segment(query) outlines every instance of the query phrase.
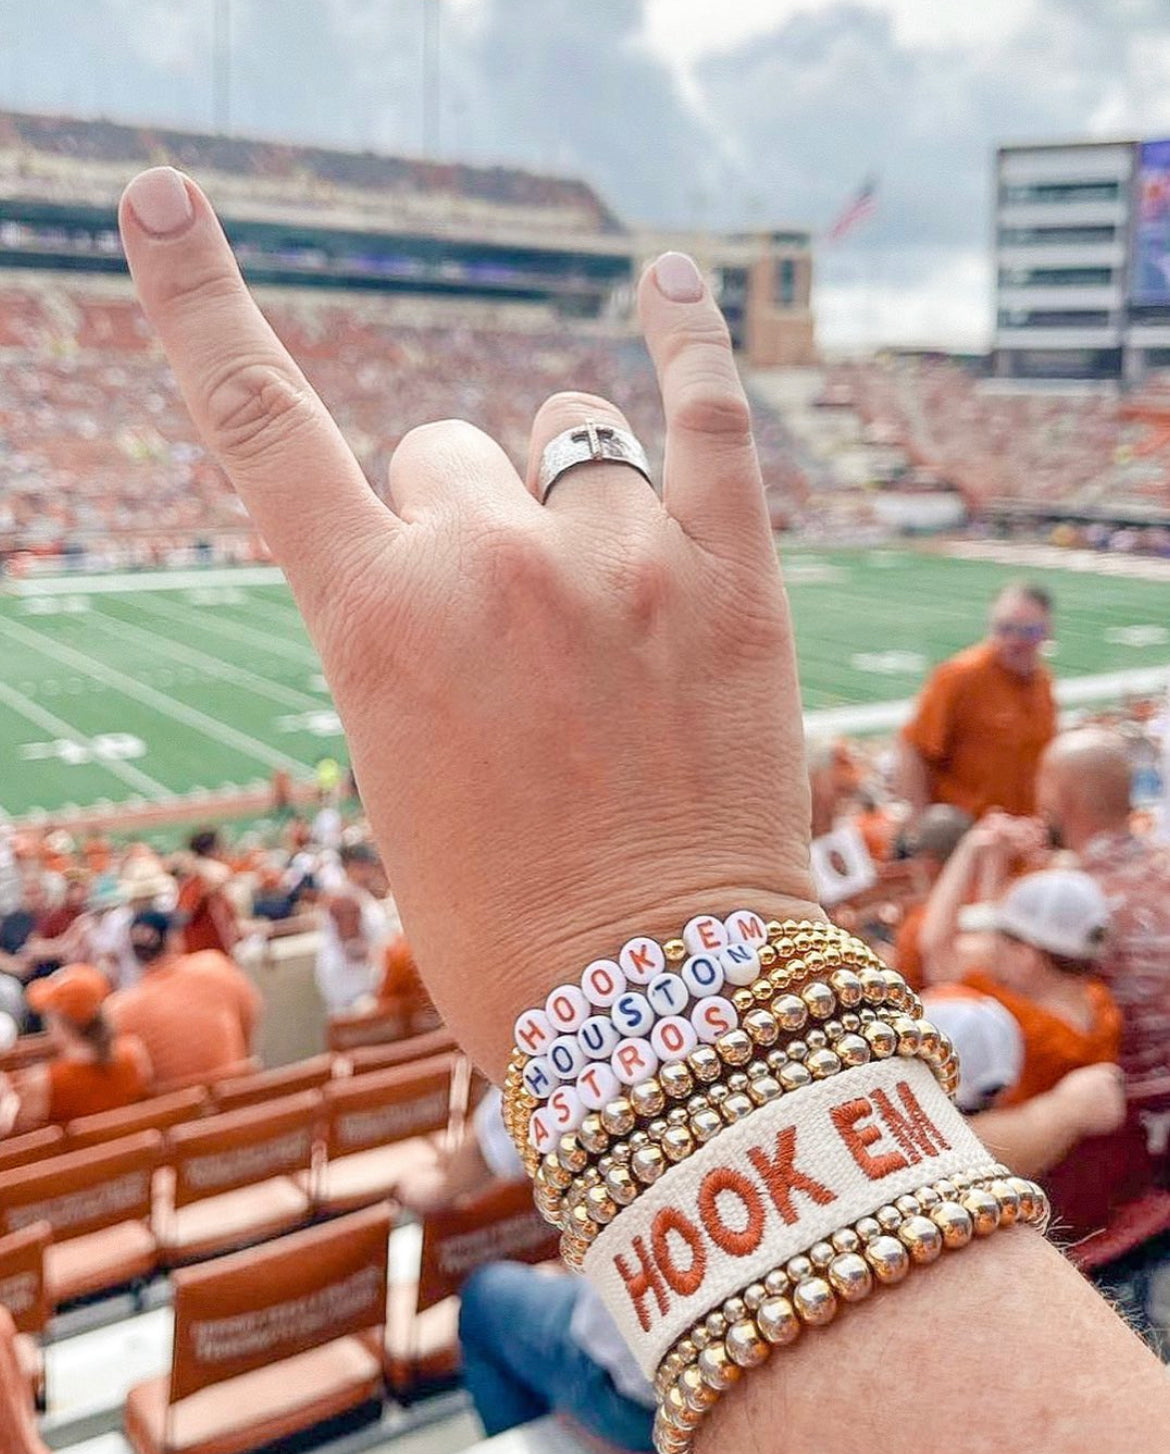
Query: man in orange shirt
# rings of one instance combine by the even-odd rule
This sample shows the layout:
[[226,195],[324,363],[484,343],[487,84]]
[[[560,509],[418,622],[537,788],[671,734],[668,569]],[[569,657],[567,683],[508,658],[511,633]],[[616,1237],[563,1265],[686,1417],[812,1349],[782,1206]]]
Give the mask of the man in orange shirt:
[[134,1034],[142,1041],[154,1069],[155,1089],[212,1080],[245,1067],[250,1057],[261,1006],[259,992],[226,955],[210,950],[184,955],[177,951],[169,916],[158,909],[137,913],[130,926],[131,944],[144,972],[140,983],[114,994],[107,1003],[107,1017],[119,1034]]
[[1029,816],[1035,808],[1035,782],[1040,756],[1057,731],[1057,716],[1050,675],[1040,659],[1041,648],[1052,632],[1052,599],[1044,588],[1027,583],[1006,587],[993,604],[988,638],[938,666],[926,683],[911,721],[904,727],[900,744],[899,789],[916,816],[931,802],[951,803],[977,818],[994,806],[1012,815]]

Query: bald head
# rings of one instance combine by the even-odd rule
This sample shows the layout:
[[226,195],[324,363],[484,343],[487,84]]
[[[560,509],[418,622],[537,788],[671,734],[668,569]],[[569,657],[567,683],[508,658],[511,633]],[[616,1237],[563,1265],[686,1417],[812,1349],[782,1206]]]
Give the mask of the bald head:
[[1038,806],[1059,839],[1075,850],[1098,832],[1122,831],[1128,826],[1132,771],[1127,747],[1122,736],[1101,728],[1085,728],[1064,733],[1055,739],[1042,758],[1037,785]]

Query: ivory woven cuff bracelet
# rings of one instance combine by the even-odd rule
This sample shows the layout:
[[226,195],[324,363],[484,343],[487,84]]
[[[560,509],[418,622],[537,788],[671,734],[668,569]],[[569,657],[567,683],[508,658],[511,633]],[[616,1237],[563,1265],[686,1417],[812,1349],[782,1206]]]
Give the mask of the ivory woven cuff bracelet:
[[948,1100],[926,1065],[900,1059],[859,1066],[764,1108],[727,1129],[650,1189],[600,1234],[585,1257],[585,1270],[647,1376],[652,1378],[664,1354],[694,1322],[741,1287],[835,1229],[914,1189],[925,1180],[994,1169],[995,1161]]

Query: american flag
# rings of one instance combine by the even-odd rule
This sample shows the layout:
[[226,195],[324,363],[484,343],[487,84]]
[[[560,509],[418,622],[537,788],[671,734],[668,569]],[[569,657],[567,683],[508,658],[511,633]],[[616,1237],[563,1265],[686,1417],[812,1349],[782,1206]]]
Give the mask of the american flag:
[[856,195],[851,198],[834,222],[827,234],[828,241],[840,241],[876,213],[877,180],[875,176],[866,179]]

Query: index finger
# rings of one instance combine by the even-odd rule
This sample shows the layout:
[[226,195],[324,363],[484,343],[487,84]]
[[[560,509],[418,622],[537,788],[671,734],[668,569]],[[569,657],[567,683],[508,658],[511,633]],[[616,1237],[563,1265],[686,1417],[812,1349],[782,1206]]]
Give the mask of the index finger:
[[218,458],[301,599],[311,606],[395,519],[374,494],[334,422],[251,298],[211,204],[191,180],[171,168],[154,168],[135,177],[122,196],[119,218],[123,243],[141,305],[158,334],[200,435]]

